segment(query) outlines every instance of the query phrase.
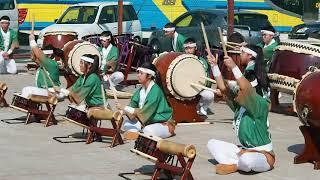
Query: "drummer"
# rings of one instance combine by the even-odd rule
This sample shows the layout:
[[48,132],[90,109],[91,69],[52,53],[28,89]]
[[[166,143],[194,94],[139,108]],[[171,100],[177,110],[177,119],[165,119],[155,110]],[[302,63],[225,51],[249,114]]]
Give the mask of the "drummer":
[[56,93],[63,93],[64,96],[69,96],[70,101],[78,105],[84,101],[85,102],[85,106],[89,108],[92,107],[102,107],[104,104],[103,98],[102,94],[101,81],[98,74],[99,64],[99,57],[96,55],[86,54],[80,57],[81,60],[80,63],[80,71],[83,73],[71,87],[67,89],[63,88],[59,88],[55,87],[55,89],[54,89]]
[[164,27],[163,29],[164,33],[165,36],[171,39],[171,41],[172,47],[175,52],[184,52],[184,48],[183,45],[186,38],[183,35],[176,32],[176,28],[175,24],[171,23],[167,23]]
[[[198,107],[197,113],[200,115],[202,115],[206,116],[207,114],[207,110],[210,105],[214,100],[214,93],[211,91],[207,90],[203,90],[199,93],[201,97],[197,107]],[[185,53],[190,54],[196,55],[197,47],[195,40],[193,38],[190,38],[186,39],[183,46],[184,48]],[[198,57],[198,60],[202,63],[204,68],[206,72],[206,76],[209,78],[210,78],[211,70],[210,65],[207,60],[201,57]],[[212,83],[207,81],[205,85],[207,87],[211,88],[212,84]]]
[[266,28],[263,30],[261,30],[262,37],[263,41],[260,43],[256,45],[259,46],[264,49],[263,50],[264,61],[266,66],[266,71],[268,72],[270,68],[272,57],[273,54],[275,50],[276,46],[278,46],[278,42],[274,39],[275,33],[273,28],[271,26],[270,28]]
[[[124,135],[126,139],[135,139],[139,135],[136,133],[142,130],[145,134],[161,137],[159,138],[167,138],[173,135],[175,127],[175,122],[171,120],[172,116],[172,108],[169,106],[167,101],[161,88],[155,83],[156,69],[154,65],[149,62],[144,62],[142,66],[137,69],[138,73],[138,80],[143,86],[136,91],[131,99],[130,104],[126,106],[116,102],[116,106],[119,110],[123,110],[127,114],[129,118],[124,121],[123,127],[124,131],[126,131]],[[143,122],[144,128],[142,128],[141,122]]]
[[[61,84],[60,80],[59,79],[59,67],[58,63],[54,60],[52,59],[55,55],[60,57],[63,58],[63,51],[59,49],[55,48],[51,45],[46,46],[46,47],[41,50],[37,47],[37,43],[36,43],[34,34],[31,33],[29,36],[29,41],[31,49],[32,59],[36,64],[40,66],[37,70],[36,75],[35,81],[36,87],[32,86],[24,87],[22,90],[22,96],[26,98],[30,95],[32,94],[36,95],[49,96],[48,88],[52,88],[55,86],[60,86]],[[59,97],[58,93],[56,95]]]
[[16,64],[14,59],[10,59],[10,57],[15,49],[19,47],[17,32],[10,28],[9,29],[10,23],[10,18],[7,16],[2,16],[0,19],[1,26],[0,29],[0,74],[10,73],[11,74],[15,74],[17,73],[17,69]]
[[248,172],[252,171],[259,172],[264,172],[272,169],[275,161],[275,156],[273,150],[270,133],[269,133],[267,124],[269,100],[266,99],[257,94],[249,82],[244,76],[234,62],[229,56],[224,56],[224,63],[228,69],[232,70],[239,89],[237,89],[230,87],[225,83],[215,59],[210,53],[208,58],[212,65],[212,70],[218,87],[226,97],[228,105],[235,112],[234,125],[235,132],[241,144],[241,148],[234,144],[214,139],[209,140],[207,146],[211,154],[219,164],[216,165],[216,173],[223,175],[232,173],[238,171],[238,170]]
[[99,50],[102,56],[102,62],[101,69],[103,74],[103,78],[107,87],[105,88],[110,89],[111,85],[113,87],[117,85],[124,80],[124,75],[122,72],[116,71],[118,66],[118,64],[119,52],[117,47],[115,44],[114,39],[111,32],[109,31],[104,31],[100,36],[100,40],[102,45],[103,46],[99,48]]

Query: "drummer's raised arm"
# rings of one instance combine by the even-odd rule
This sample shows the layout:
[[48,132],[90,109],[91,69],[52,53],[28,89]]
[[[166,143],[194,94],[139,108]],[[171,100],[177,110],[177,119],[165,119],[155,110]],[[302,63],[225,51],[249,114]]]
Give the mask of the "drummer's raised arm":
[[217,84],[217,87],[224,93],[226,90],[226,88],[224,80],[222,76],[219,68],[217,64],[217,59],[210,53],[212,52],[210,52],[207,57],[208,61],[211,65],[212,71]]
[[31,33],[29,36],[29,41],[31,49],[36,59],[39,59],[41,62],[44,58],[45,60],[45,56],[43,52],[39,49],[35,40],[35,38],[34,34]]

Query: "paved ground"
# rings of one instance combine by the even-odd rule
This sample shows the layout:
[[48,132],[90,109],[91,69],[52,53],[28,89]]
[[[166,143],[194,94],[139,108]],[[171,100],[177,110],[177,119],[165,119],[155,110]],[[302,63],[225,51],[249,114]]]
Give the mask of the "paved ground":
[[[131,172],[138,170],[144,172],[151,172],[153,167],[151,162],[130,152],[134,144],[133,142],[127,142],[123,145],[112,148],[108,147],[110,139],[106,138],[103,142],[97,142],[87,145],[84,142],[76,143],[63,144],[51,139],[56,136],[77,135],[81,134],[82,129],[61,119],[61,115],[65,113],[68,102],[66,101],[59,104],[55,113],[59,123],[58,125],[44,128],[42,124],[34,123],[28,125],[22,124],[7,124],[0,121],[0,180],[17,180],[24,179],[41,180],[70,179],[85,180],[92,179],[96,180],[101,179],[124,179],[117,174]],[[197,149],[197,157],[191,171],[195,178],[200,180],[213,179],[239,180],[262,179],[266,180],[273,179],[281,180],[294,179],[316,179],[320,178],[320,172],[313,169],[313,165],[308,163],[297,165],[293,164],[293,159],[296,154],[303,151],[304,141],[303,137],[298,128],[301,124],[297,117],[287,116],[279,114],[270,113],[270,130],[272,134],[274,148],[277,158],[275,169],[266,173],[250,174],[235,173],[227,176],[222,176],[215,174],[214,162],[209,155],[206,146],[207,141],[211,138],[237,143],[231,122],[233,115],[229,108],[223,103],[214,103],[211,107],[213,114],[209,115],[207,121],[214,123],[208,125],[178,126],[176,131],[177,135],[169,140],[195,145]],[[18,64],[19,75],[0,75],[0,82],[7,82],[9,89],[6,98],[10,103],[14,92],[20,92],[23,87],[34,84],[34,72],[27,72],[25,66],[25,60],[21,60]],[[10,119],[25,116],[25,114],[10,108],[0,108],[0,119]],[[127,179],[150,179],[149,175],[127,175]],[[285,94],[280,101],[290,102],[292,97]],[[124,88],[129,91],[133,91],[134,87]],[[120,100],[125,104],[129,100]],[[111,105],[113,106],[113,100],[110,100]]]

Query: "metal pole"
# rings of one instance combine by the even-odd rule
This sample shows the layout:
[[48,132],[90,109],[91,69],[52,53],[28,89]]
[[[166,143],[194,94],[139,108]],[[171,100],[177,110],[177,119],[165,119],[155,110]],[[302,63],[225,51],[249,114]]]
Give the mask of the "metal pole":
[[229,36],[233,33],[234,29],[234,0],[228,0],[228,36]]
[[123,0],[118,0],[118,35],[121,35],[122,33],[122,27],[123,13]]

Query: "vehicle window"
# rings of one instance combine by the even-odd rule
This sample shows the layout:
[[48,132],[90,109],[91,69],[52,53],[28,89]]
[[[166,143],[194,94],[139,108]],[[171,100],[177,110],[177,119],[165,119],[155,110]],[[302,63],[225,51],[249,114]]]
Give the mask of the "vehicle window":
[[99,19],[99,23],[103,24],[108,23],[112,23],[117,22],[115,18],[116,14],[115,16],[115,9],[114,7],[116,6],[108,6],[104,7],[101,11],[101,13]]
[[193,16],[193,17],[189,25],[189,27],[192,27],[201,26],[200,23],[201,25],[201,21],[203,21],[203,20],[200,14],[195,14],[191,16]]
[[136,13],[133,7],[131,5],[129,6],[124,6],[123,9],[123,21],[127,21],[138,20],[137,14]]
[[[255,14],[243,14],[239,15],[235,15],[235,19],[234,24],[237,25],[244,25],[248,26],[254,31],[259,31],[267,27],[268,27],[272,26],[268,20],[267,16],[263,15]],[[260,23],[257,23],[258,22]]]
[[[207,25],[216,24],[217,22],[217,15],[213,14],[201,14],[201,17],[203,21],[204,25],[209,26]],[[221,23],[220,21],[219,25]]]
[[15,7],[15,5],[14,0],[1,0],[0,5],[0,10],[8,10],[16,8]]
[[58,21],[57,24],[90,24],[94,23],[98,11],[98,7],[88,6],[83,7],[83,6],[81,7],[71,7],[66,10],[66,11]]
[[303,15],[303,4],[302,0],[269,0],[279,8],[287,11],[292,12],[296,14]]
[[187,15],[189,16],[186,16],[178,20],[177,19],[176,26],[179,27],[188,27],[193,19],[192,15]]

